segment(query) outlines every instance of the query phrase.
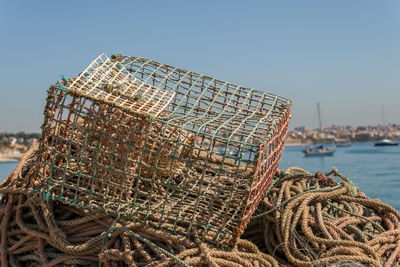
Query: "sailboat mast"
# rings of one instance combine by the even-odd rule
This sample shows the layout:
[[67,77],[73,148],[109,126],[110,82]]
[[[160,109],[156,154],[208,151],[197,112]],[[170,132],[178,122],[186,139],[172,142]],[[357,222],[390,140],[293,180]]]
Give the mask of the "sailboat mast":
[[385,112],[384,105],[382,105],[382,116],[383,126],[387,125],[386,124],[385,119]]
[[319,129],[321,133],[322,131],[322,126],[321,117],[320,108],[320,104],[321,103],[317,102],[317,111],[318,115]]

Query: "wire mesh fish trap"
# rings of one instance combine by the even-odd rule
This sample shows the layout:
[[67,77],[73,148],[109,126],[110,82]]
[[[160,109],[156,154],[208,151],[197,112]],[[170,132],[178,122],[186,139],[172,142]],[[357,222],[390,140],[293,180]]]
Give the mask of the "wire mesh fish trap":
[[279,96],[233,84],[143,58],[114,56],[111,60],[102,55],[75,79],[65,80],[49,87],[34,188],[48,197],[82,207],[89,208],[186,236],[195,236],[222,247],[232,247],[241,234],[271,181],[279,163],[290,116],[291,101]]

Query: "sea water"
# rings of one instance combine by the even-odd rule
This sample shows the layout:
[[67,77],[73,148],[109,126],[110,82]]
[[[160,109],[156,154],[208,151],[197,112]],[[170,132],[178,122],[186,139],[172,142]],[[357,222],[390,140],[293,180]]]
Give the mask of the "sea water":
[[18,162],[0,162],[0,182],[2,182],[14,169],[17,166]]
[[296,166],[309,171],[314,172],[318,170],[325,172],[330,171],[332,167],[336,167],[340,173],[350,178],[357,187],[368,196],[372,198],[379,198],[384,202],[391,205],[398,210],[400,210],[400,146],[394,146],[376,147],[370,142],[364,143],[353,143],[350,147],[336,148],[336,152],[333,156],[321,157],[305,157],[302,152],[305,147],[287,147],[284,149],[279,168],[284,169],[292,166]]
[[[374,147],[372,143],[354,143],[349,147],[337,148],[334,156],[322,157],[305,157],[302,152],[305,147],[287,147],[284,149],[279,168],[284,169],[294,166],[302,168],[311,172],[319,171],[326,172],[335,167],[344,175],[350,178],[358,188],[372,198],[378,198],[387,203],[400,210],[400,146]],[[0,164],[0,182],[16,167],[17,162],[4,162]]]

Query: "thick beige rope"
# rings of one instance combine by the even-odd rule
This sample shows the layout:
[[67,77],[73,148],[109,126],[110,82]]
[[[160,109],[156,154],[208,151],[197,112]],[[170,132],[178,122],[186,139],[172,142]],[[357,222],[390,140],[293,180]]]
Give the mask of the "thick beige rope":
[[[0,187],[0,193],[3,194],[0,204],[1,234],[1,266],[24,266],[30,264],[41,266],[55,266],[61,264],[75,264],[81,266],[87,266],[102,262],[107,266],[119,266],[123,264],[127,266],[176,266],[179,261],[190,266],[278,266],[277,260],[263,253],[251,242],[244,240],[239,240],[237,247],[232,251],[226,251],[212,247],[199,241],[195,242],[187,238],[175,235],[136,223],[130,223],[123,220],[116,222],[115,226],[126,228],[136,234],[140,239],[120,230],[112,231],[106,239],[104,234],[108,232],[114,220],[112,217],[90,211],[67,206],[54,200],[45,200],[41,198],[32,191],[31,177],[37,151],[37,146],[27,153],[14,171]],[[155,245],[150,247],[142,238]],[[172,258],[161,251],[167,251]]]
[[[282,263],[291,264],[298,266],[324,266],[342,261],[346,261],[373,266],[397,266],[400,261],[400,212],[379,200],[368,198],[355,187],[348,178],[338,173],[335,169],[327,174],[320,173],[312,174],[299,168],[292,168],[277,174],[272,186],[263,200],[259,210],[254,217],[247,230],[251,235],[245,233],[245,237],[252,241]],[[343,181],[337,183],[334,177]],[[262,237],[257,238],[257,233]]]

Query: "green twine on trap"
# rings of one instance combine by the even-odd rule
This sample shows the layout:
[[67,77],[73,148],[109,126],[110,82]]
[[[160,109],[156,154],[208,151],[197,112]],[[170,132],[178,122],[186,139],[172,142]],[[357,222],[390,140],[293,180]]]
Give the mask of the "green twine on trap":
[[65,74],[61,74],[61,80],[65,83],[67,83],[69,81],[69,77],[68,79]]
[[[101,232],[102,242],[102,247],[103,249],[105,245],[108,241],[112,234],[114,225],[120,220],[120,215],[118,214],[116,218],[114,220],[110,226],[108,230],[102,233]],[[99,267],[102,267],[102,263],[100,260],[99,265]]]
[[70,92],[70,90],[66,87],[68,87],[70,83],[70,79],[66,77],[66,75],[65,74],[61,74],[61,80],[57,82],[54,86],[55,87],[58,89],[59,89],[66,92]]

